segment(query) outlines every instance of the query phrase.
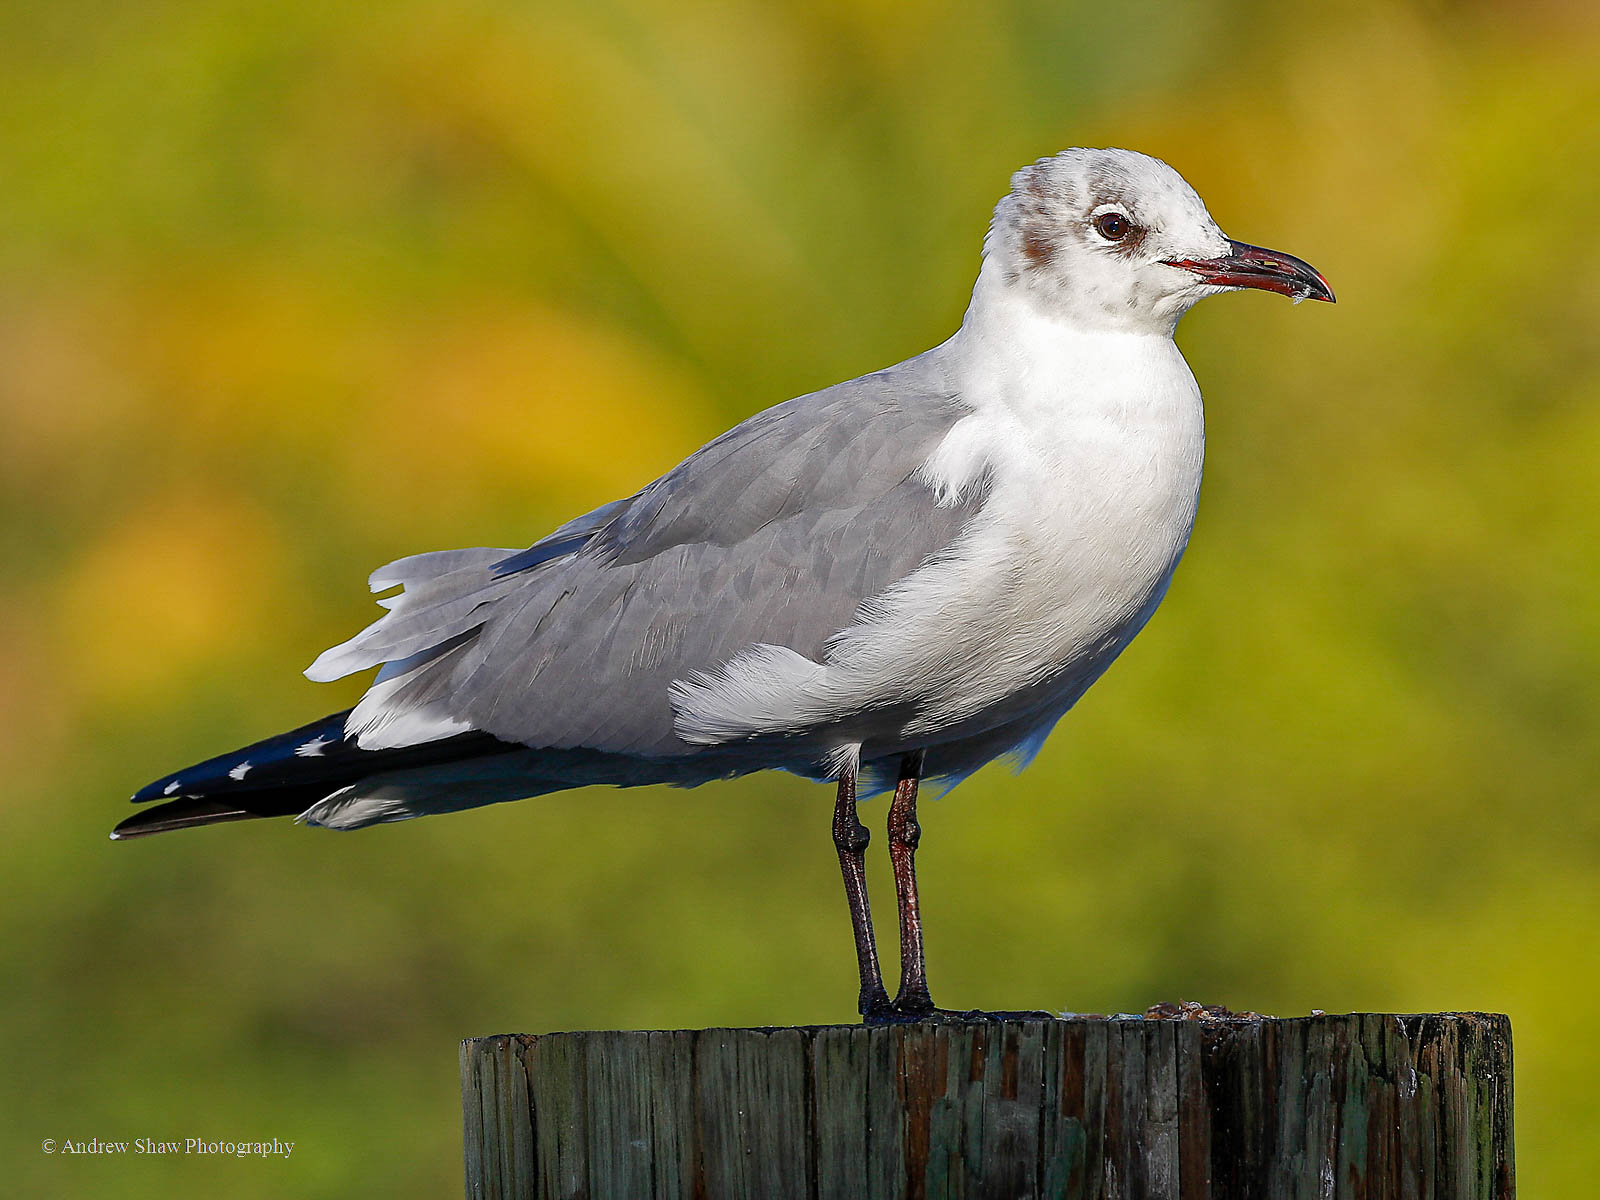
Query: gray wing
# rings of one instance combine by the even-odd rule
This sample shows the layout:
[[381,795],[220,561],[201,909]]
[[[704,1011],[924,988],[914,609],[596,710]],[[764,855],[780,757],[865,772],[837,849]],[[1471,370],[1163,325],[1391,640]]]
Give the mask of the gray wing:
[[819,660],[829,639],[854,621],[861,606],[950,546],[982,501],[981,493],[942,507],[916,472],[967,408],[914,362],[787,402],[757,415],[707,445],[639,493],[573,521],[526,551],[460,551],[411,559],[376,572],[374,584],[406,583],[389,616],[315,664],[321,678],[381,662],[389,664],[351,720],[365,740],[382,745],[473,728],[522,744],[651,756],[685,754],[693,748],[675,736],[668,690],[674,680],[715,668],[755,643],[782,646]]

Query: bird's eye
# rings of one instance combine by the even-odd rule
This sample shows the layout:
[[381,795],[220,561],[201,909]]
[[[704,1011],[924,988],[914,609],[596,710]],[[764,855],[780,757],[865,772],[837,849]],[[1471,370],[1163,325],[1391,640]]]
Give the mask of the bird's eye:
[[1119,241],[1126,237],[1133,228],[1132,221],[1125,215],[1116,211],[1108,211],[1098,215],[1093,222],[1097,232],[1108,241]]

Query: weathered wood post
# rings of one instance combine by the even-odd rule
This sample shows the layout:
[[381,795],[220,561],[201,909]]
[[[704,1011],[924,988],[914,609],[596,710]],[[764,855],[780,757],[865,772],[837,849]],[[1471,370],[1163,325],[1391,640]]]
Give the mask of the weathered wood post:
[[467,1040],[461,1050],[468,1197],[618,1197],[1071,1197],[1080,1200],[1507,1200],[1514,1195],[1510,1026],[1506,1017],[1491,1014],[1323,1015],[1292,1019],[1199,1016],[1191,1006],[1188,1019],[1099,1018],[983,1020],[879,1026],[507,1035]]

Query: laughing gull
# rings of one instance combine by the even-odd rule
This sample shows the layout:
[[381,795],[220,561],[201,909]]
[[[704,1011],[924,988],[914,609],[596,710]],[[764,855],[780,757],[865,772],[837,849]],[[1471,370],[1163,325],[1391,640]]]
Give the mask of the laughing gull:
[[[773,767],[838,785],[832,827],[854,929],[863,1015],[876,1021],[932,1014],[914,869],[919,781],[949,786],[1002,755],[1026,765],[1056,723],[1142,628],[1162,598],[1189,537],[1201,480],[1203,425],[1200,391],[1172,338],[1179,318],[1201,298],[1244,287],[1333,302],[1327,282],[1303,260],[1227,239],[1192,188],[1166,163],[1123,149],[1071,149],[1019,170],[993,215],[970,305],[956,335],[914,359],[758,412],[638,492],[569,521],[527,549],[474,548],[415,555],[379,568],[369,582],[389,613],[352,639],[323,653],[305,673],[322,682],[377,666],[375,681],[354,708],[157,780],[133,798],[164,801],[118,824],[114,839],[234,820],[291,815],[309,825],[345,830],[597,784],[693,786]],[[902,974],[897,999],[887,997],[872,933],[857,796],[892,789],[887,831],[900,911]]]

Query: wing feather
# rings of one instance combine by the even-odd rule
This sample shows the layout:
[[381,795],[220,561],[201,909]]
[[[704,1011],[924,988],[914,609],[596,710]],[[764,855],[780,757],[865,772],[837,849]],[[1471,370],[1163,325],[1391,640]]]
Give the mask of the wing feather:
[[375,573],[373,582],[406,586],[390,614],[313,665],[319,679],[392,660],[416,658],[402,676],[388,677],[370,722],[414,708],[450,731],[466,726],[524,745],[656,757],[687,755],[697,750],[673,733],[673,682],[715,670],[757,645],[779,647],[793,659],[820,660],[830,639],[856,620],[864,605],[950,546],[983,502],[981,491],[942,505],[918,472],[967,408],[927,363],[912,362],[779,405],[717,438],[642,491],[570,523],[526,551],[461,551],[403,559]]

